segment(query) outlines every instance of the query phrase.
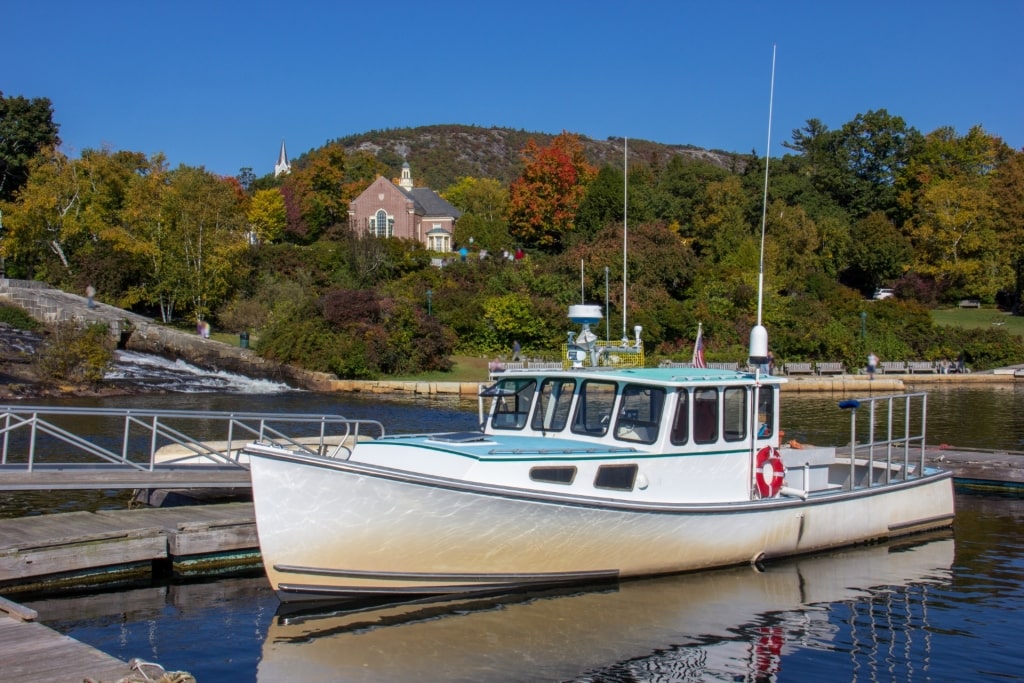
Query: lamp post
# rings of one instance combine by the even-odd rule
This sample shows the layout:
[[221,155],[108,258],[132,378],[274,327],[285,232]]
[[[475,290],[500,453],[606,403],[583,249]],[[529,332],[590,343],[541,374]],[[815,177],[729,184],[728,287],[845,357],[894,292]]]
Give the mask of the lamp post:
[[431,288],[428,288],[426,291],[428,312],[428,316],[432,318],[432,300],[433,292]]
[[861,326],[861,338],[863,342],[866,337],[866,323],[867,313],[864,311],[860,312]]

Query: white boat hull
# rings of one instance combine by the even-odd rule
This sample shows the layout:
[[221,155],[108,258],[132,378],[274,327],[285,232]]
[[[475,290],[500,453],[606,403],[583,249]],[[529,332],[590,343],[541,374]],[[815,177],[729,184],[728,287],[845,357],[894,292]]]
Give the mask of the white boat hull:
[[252,457],[252,480],[262,556],[270,582],[283,600],[364,595],[412,595],[512,589],[538,585],[674,573],[805,553],[951,525],[953,512],[952,478],[944,472],[893,484],[819,494],[805,500],[783,497],[742,503],[675,505],[553,495],[415,474],[352,462],[298,454],[270,446],[254,445],[247,449]]
[[[910,590],[907,586],[949,583],[956,550],[951,535],[928,541],[888,544],[770,564],[762,573],[743,567],[620,583],[614,587],[525,591],[520,598],[429,598],[366,608],[361,602],[303,606],[288,615],[278,614],[269,625],[258,668],[258,681],[355,681],[422,682],[426,671],[436,681],[598,680],[605,667],[628,666],[636,677],[614,676],[614,680],[789,680],[796,671],[784,678],[782,656],[813,643],[826,645],[847,634],[831,623],[827,603],[863,600],[880,590],[889,596],[877,606],[902,625],[911,606],[915,612],[914,628],[927,630],[927,591]],[[867,620],[857,627],[860,658],[877,663],[880,671],[893,662],[889,639],[867,637],[873,625]]]

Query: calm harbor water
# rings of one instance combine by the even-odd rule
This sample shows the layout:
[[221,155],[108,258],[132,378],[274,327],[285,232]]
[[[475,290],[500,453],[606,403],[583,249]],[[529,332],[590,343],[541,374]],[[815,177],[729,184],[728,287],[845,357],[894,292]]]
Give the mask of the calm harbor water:
[[[105,593],[26,600],[49,626],[125,660],[137,657],[194,674],[200,683],[211,681],[564,681],[622,683],[638,681],[781,681],[826,680],[879,681],[1024,680],[1024,656],[1018,642],[1024,623],[1024,496],[958,492],[954,531],[797,560],[773,562],[761,574],[748,567],[568,591],[367,608],[357,612],[285,613],[260,574],[204,582],[153,583]],[[252,411],[327,412],[382,420],[394,432],[467,429],[476,423],[476,402],[422,399],[365,400],[295,392],[272,394],[203,393],[60,402],[93,406]],[[1012,389],[955,389],[929,393],[928,443],[974,448],[1024,450],[1024,392]],[[788,438],[820,444],[845,442],[849,417],[836,408],[836,398],[785,395],[782,417]],[[7,502],[7,512],[28,505],[54,505],[57,510],[118,504],[118,494],[111,492],[94,499]]]

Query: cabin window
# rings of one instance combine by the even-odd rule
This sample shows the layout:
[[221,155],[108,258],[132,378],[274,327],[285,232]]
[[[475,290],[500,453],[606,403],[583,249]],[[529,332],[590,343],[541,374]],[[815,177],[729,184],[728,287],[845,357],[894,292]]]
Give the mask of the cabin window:
[[747,401],[748,389],[744,387],[732,387],[724,389],[723,396],[723,435],[726,441],[741,441],[747,437]]
[[571,404],[576,384],[574,379],[547,379],[541,384],[537,397],[537,407],[534,413],[531,426],[535,431],[561,431],[566,427],[569,418]]
[[758,408],[758,438],[771,438],[774,434],[774,416],[775,388],[768,386],[764,386],[759,389]]
[[628,465],[604,465],[599,467],[594,484],[595,488],[622,490],[628,491],[633,490],[638,468],[636,464]]
[[695,442],[701,444],[714,443],[718,441],[719,414],[718,397],[718,390],[713,388],[698,388],[693,393],[693,437]]
[[575,414],[572,425],[572,432],[581,434],[595,436],[604,436],[608,430],[616,396],[616,384],[611,382],[591,381],[584,381],[581,385]]
[[687,443],[689,439],[689,393],[683,389],[677,392],[676,412],[674,416],[670,438],[673,445],[683,445]]
[[530,478],[535,481],[541,482],[563,484],[572,484],[577,471],[576,467],[549,467],[535,467],[530,470]]
[[536,387],[535,380],[526,378],[503,379],[495,389],[496,396],[492,414],[491,426],[495,429],[522,429],[526,426]]
[[623,388],[614,434],[616,438],[621,440],[649,444],[657,440],[665,398],[664,388],[630,384]]

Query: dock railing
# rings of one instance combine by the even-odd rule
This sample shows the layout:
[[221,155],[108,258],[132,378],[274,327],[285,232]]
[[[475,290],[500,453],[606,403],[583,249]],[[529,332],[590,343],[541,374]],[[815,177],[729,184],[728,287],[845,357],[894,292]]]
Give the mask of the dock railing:
[[[174,467],[181,468],[192,466],[248,469],[248,464],[237,459],[241,449],[252,441],[268,440],[312,453],[336,455],[342,450],[351,449],[360,438],[378,438],[385,435],[383,424],[375,420],[349,419],[339,415],[118,409],[0,405],[0,470],[31,472],[41,469],[56,471],[66,467],[80,470],[93,464],[97,470],[110,471],[112,467],[123,471],[150,472]],[[176,446],[177,455],[163,460],[156,455],[164,446]]]
[[[925,467],[925,446],[927,415],[927,393],[922,392],[864,398],[841,402],[840,407],[851,408],[850,451],[850,488],[856,488],[856,466],[858,457],[867,464],[865,486],[870,487],[878,483],[887,484],[893,482],[894,456],[898,465],[902,460],[899,478],[903,480],[923,476]],[[876,458],[880,460],[883,454],[885,465],[883,482],[876,482],[874,475]],[[867,403],[867,424],[858,432],[857,413],[864,410]],[[916,449],[917,456],[912,464],[912,449]]]

